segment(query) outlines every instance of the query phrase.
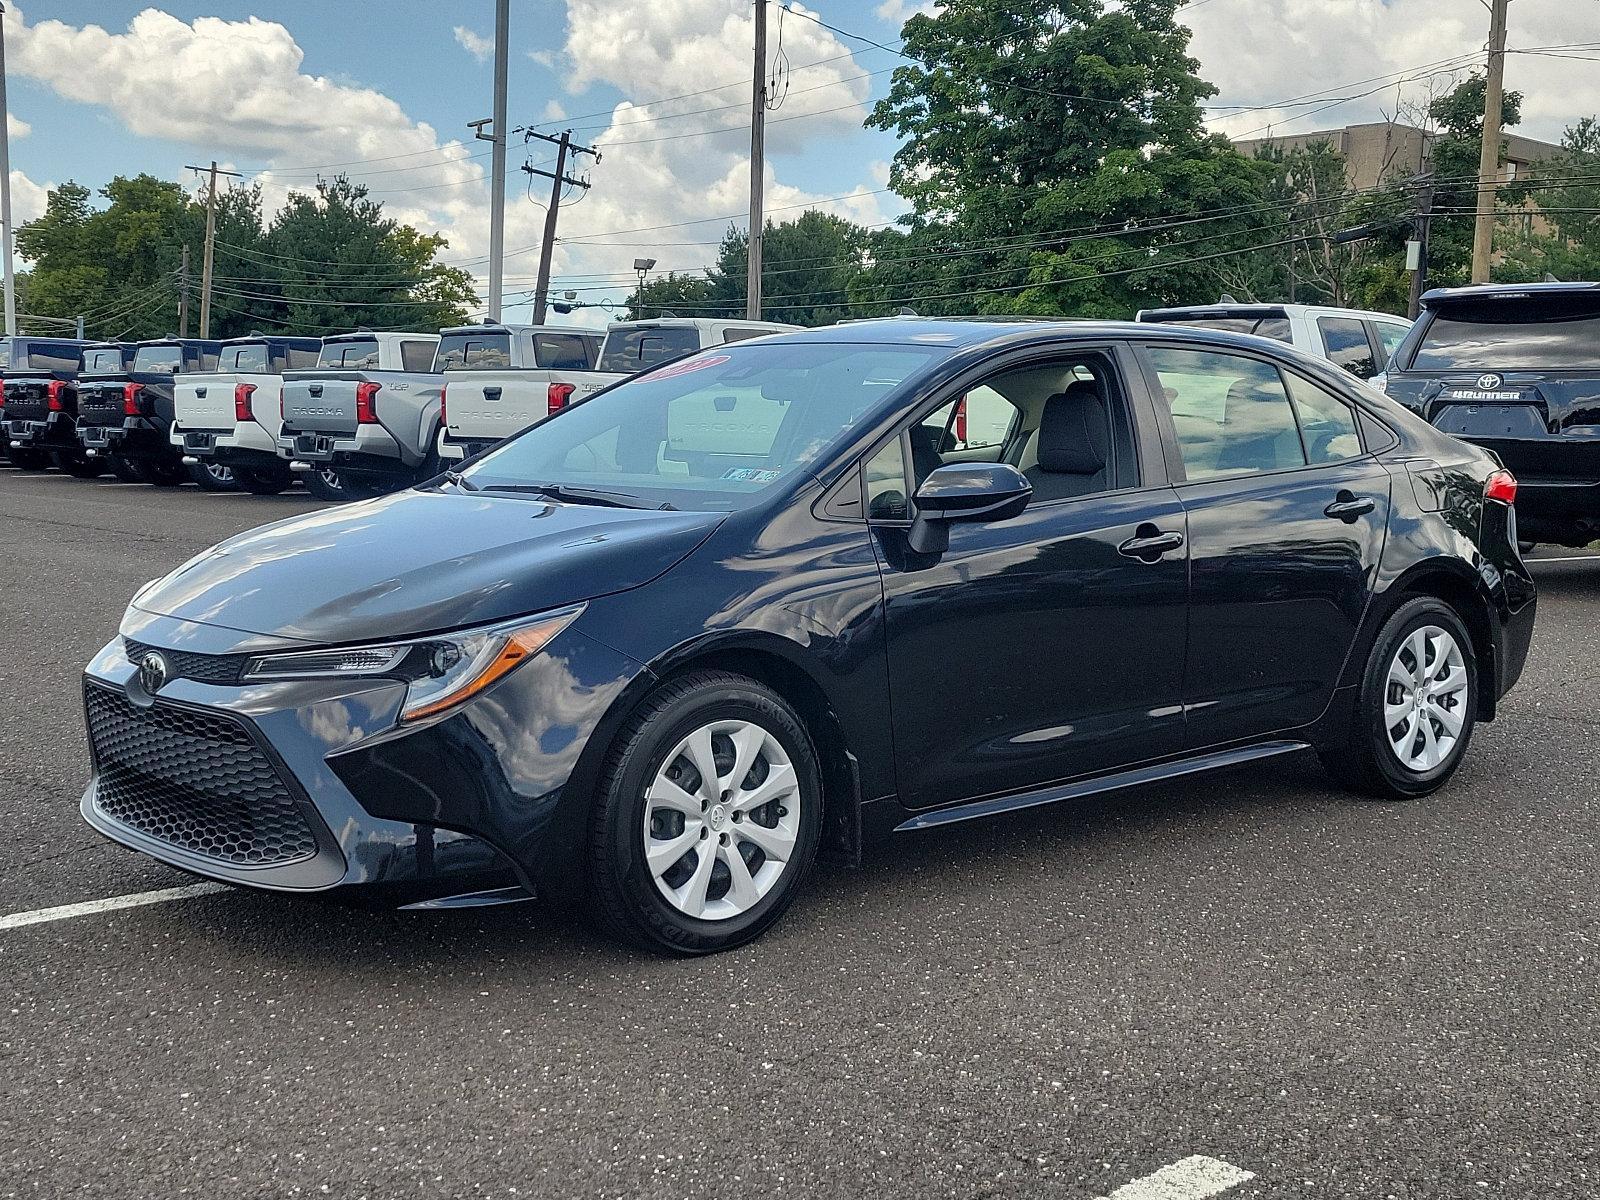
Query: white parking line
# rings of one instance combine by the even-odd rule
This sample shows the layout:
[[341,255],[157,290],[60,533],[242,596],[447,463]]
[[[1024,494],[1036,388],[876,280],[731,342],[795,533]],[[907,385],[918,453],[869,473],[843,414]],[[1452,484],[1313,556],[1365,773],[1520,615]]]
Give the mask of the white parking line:
[[1254,1178],[1253,1174],[1224,1161],[1196,1154],[1167,1166],[1151,1174],[1124,1185],[1100,1200],[1204,1200]]
[[229,890],[226,885],[215,883],[202,883],[188,886],[125,895],[117,897],[5,915],[0,917],[0,930],[15,928],[133,907],[184,899]]
[[1530,565],[1541,563],[1577,562],[1583,561],[1600,562],[1600,555],[1577,555],[1573,556],[1545,557],[1524,559]]

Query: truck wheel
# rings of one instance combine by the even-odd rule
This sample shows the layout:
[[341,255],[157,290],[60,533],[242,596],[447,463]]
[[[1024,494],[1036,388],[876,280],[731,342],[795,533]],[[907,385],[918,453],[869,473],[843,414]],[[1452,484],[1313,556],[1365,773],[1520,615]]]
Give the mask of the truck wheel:
[[287,489],[292,484],[292,472],[286,468],[239,468],[233,472],[235,483],[244,490],[256,495],[276,495]]
[[134,469],[140,481],[161,487],[177,487],[188,479],[187,471],[181,462],[167,457],[132,459]]
[[7,456],[12,465],[22,470],[31,471],[45,471],[51,464],[51,456],[47,451],[10,445],[7,450]]
[[120,455],[108,455],[105,460],[113,474],[118,480],[128,483],[143,482],[132,461]]
[[203,490],[218,492],[230,492],[238,490],[234,474],[230,468],[214,461],[187,465],[187,476]]
[[54,451],[52,455],[56,468],[77,478],[90,479],[98,477],[102,473],[105,464],[97,458],[89,458],[80,451]]
[[333,502],[346,502],[364,497],[360,495],[350,486],[347,478],[330,467],[317,467],[305,475],[307,489],[315,497],[321,500]]

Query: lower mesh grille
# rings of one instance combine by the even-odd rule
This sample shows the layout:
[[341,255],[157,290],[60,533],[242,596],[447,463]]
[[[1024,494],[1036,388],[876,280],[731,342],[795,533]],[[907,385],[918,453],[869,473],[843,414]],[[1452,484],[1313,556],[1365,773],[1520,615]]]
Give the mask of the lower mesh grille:
[[123,825],[190,852],[239,866],[282,865],[312,858],[317,849],[314,833],[280,776],[240,722],[223,715],[158,704],[148,708],[135,707],[121,692],[93,683],[85,683],[88,730],[98,770],[95,804],[101,813]]

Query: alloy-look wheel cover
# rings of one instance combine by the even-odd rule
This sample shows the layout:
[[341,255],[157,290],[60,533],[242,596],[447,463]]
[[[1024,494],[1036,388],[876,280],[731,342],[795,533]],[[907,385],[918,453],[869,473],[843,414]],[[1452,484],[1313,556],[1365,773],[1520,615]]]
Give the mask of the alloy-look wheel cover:
[[1463,730],[1470,696],[1470,684],[1462,651],[1453,633],[1435,625],[1418,627],[1403,640],[1392,659],[1385,684],[1384,723],[1390,750],[1401,765],[1410,771],[1420,773],[1436,769],[1455,753]]
[[801,808],[798,776],[785,749],[771,732],[750,720],[728,719],[708,722],[681,740],[666,758],[647,789],[643,833],[646,865],[658,891],[679,913],[704,921],[728,920],[749,910],[773,890],[794,856],[800,831]]

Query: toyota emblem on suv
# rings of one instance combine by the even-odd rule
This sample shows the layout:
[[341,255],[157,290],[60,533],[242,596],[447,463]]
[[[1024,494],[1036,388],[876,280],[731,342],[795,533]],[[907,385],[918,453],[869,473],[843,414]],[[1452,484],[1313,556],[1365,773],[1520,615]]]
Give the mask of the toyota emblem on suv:
[[1501,375],[1490,373],[1479,376],[1475,384],[1479,390],[1490,391],[1499,389],[1503,381]]
[[168,661],[158,652],[150,652],[139,661],[138,672],[140,684],[147,693],[153,695],[167,682],[169,671]]

